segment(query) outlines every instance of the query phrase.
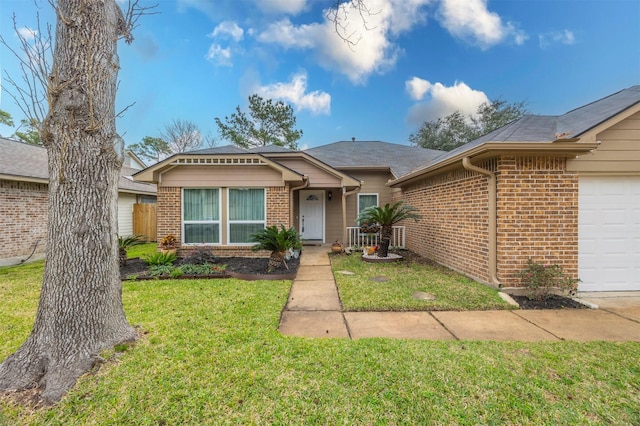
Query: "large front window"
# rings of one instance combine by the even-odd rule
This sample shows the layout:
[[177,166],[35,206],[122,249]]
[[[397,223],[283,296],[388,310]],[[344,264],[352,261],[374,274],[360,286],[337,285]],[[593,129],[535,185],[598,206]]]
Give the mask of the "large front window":
[[201,189],[183,189],[183,242],[186,244],[220,244],[220,190],[216,188],[203,188]]
[[230,188],[228,191],[228,239],[230,244],[245,244],[250,243],[250,236],[266,226],[265,190],[262,188]]

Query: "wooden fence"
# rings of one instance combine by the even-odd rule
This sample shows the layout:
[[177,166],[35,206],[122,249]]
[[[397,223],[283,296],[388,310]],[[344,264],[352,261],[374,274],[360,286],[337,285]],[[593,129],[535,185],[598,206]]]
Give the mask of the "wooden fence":
[[147,236],[147,241],[157,241],[156,226],[156,204],[145,203],[143,204],[134,204],[133,209],[133,230],[134,234],[139,234]]

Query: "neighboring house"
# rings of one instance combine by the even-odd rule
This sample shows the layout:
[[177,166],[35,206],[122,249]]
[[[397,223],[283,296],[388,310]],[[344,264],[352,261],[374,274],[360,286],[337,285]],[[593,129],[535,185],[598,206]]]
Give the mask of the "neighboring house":
[[[47,228],[48,174],[47,153],[45,148],[0,137],[0,259],[18,257],[25,258],[35,249],[35,254],[45,253]],[[133,203],[155,202],[156,192],[155,185],[132,181],[131,174],[145,167],[144,163],[131,152],[127,152],[119,181],[118,214],[119,235],[127,235],[133,233]]]
[[259,228],[271,225],[295,226],[306,241],[322,243],[350,238],[358,212],[368,206],[403,200],[419,209],[423,218],[418,222],[406,221],[406,248],[490,285],[508,287],[520,285],[515,273],[523,269],[528,259],[561,265],[568,274],[581,279],[579,290],[640,290],[640,86],[633,87],[559,116],[526,116],[449,153],[381,142],[339,142],[303,151],[292,151],[277,146],[246,150],[229,146],[177,154],[134,175],[135,180],[158,184],[158,237],[174,233],[182,251],[206,243],[219,255],[251,255],[249,236]]

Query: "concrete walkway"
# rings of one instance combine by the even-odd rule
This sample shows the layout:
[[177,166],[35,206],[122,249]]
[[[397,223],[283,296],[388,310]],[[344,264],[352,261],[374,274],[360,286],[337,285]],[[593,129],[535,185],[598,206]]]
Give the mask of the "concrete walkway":
[[584,293],[579,297],[600,308],[579,310],[547,310],[543,311],[521,310],[446,312],[342,312],[340,299],[330,265],[327,246],[305,247],[298,272],[282,315],[279,330],[284,335],[319,338],[348,338],[352,339],[375,337],[440,340],[545,341],[574,340],[579,341],[640,341],[640,294],[632,292],[626,294],[616,293]]

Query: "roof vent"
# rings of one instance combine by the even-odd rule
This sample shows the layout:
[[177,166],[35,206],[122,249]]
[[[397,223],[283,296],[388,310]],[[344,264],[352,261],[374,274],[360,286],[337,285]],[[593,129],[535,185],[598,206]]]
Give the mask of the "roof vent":
[[352,137],[352,141],[355,142],[356,138],[354,137]]

